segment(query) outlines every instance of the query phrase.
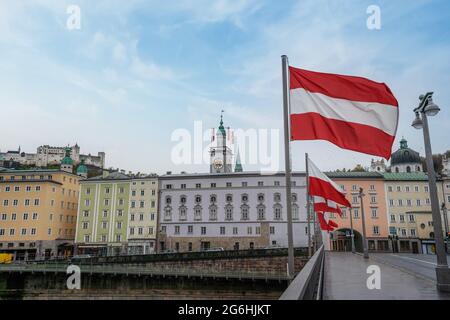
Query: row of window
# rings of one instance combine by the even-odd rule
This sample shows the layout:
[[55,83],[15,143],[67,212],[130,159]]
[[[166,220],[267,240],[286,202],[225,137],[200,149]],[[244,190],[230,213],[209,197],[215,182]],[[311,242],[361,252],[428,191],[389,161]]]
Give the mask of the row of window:
[[[370,208],[370,213],[371,213],[370,217],[373,219],[378,219],[378,209],[376,208]],[[359,208],[353,208],[352,211],[354,220],[355,219],[359,219],[360,217],[359,213]],[[341,210],[342,214],[341,219],[347,219],[347,211],[345,208],[341,208]],[[330,218],[334,219],[335,218],[337,217],[337,214],[335,213],[329,213]]]
[[[135,230],[137,231],[136,234],[139,235],[144,235],[144,227],[140,227],[134,228],[136,227],[130,227],[129,230],[129,234],[131,235],[135,235]],[[154,233],[154,228],[152,227],[148,227],[148,235],[153,235]]]
[[[33,220],[37,220],[40,218],[39,217],[38,213],[30,213],[32,214],[27,213],[23,213],[22,216],[22,220],[29,220],[29,219]],[[74,215],[66,215],[66,219],[65,219],[67,223],[74,223],[76,218]],[[7,221],[8,219],[8,214],[6,213],[1,213],[0,216],[0,221]],[[10,218],[11,221],[16,221],[17,219],[17,214],[15,213],[11,213]],[[63,223],[63,219],[64,215],[60,214],[59,217],[59,221]],[[53,222],[53,214],[49,214],[49,220]]]
[[[246,235],[252,235],[254,229],[254,234],[256,235],[260,235],[261,233],[261,227],[259,226],[254,227],[250,226],[248,226],[246,231],[247,231]],[[192,235],[194,232],[194,226],[189,224],[186,228],[185,232],[183,232],[183,234]],[[182,234],[181,230],[182,228],[181,226],[175,225],[174,228],[174,235],[178,235]],[[220,225],[219,230],[220,235],[225,235],[227,234],[227,230],[225,226],[221,226]],[[207,233],[207,227],[205,226],[201,226],[200,229],[200,234],[202,235],[206,235]],[[231,234],[236,235],[240,234],[239,233],[239,228],[237,227],[232,227],[231,230]],[[271,234],[275,234],[275,226],[270,226],[269,229],[269,233]],[[163,226],[162,225],[161,230],[162,234],[167,232],[167,226]]]
[[[409,222],[415,222],[415,215],[413,214],[408,214],[407,217]],[[396,221],[396,215],[392,214],[390,216],[390,221],[391,223],[395,223]],[[405,223],[405,216],[404,214],[400,214],[399,217],[399,222],[403,223],[404,221]]]
[[[126,201],[122,198],[118,199],[118,204],[119,206],[123,206],[125,202]],[[111,199],[105,199],[104,198],[103,203],[105,206],[109,206],[110,204]],[[91,199],[85,199],[84,205],[88,207],[89,206],[91,205]],[[132,208],[136,208],[137,201],[130,201],[130,207]],[[145,201],[139,201],[139,208],[145,208]],[[156,203],[153,199],[150,203],[150,207],[153,208],[157,207],[156,206]]]
[[[3,190],[3,192],[10,192],[14,191],[15,192],[19,192],[21,191],[21,187],[19,186],[14,186],[12,189],[11,186],[5,186]],[[31,186],[25,186],[25,191],[28,192],[33,192],[31,191],[40,192],[41,190],[41,186],[37,185],[38,186],[34,186],[34,188]],[[71,196],[75,197],[77,196],[77,192],[76,190],[68,189],[68,195]],[[66,190],[65,188],[61,188],[61,191],[64,196],[66,194]],[[56,188],[54,186],[52,189],[52,192],[56,192]],[[0,193],[2,191],[1,187],[0,189]]]
[[[145,196],[145,189],[141,189],[140,192],[140,196]],[[136,196],[137,192],[137,190],[133,190],[132,189],[131,194],[133,197]],[[156,195],[156,190],[154,189],[151,190],[151,195],[154,196]]]
[[[24,236],[28,235],[32,235],[33,236],[37,234],[37,229],[35,228],[29,228],[31,229],[24,228],[20,228],[22,229],[18,230],[18,235]],[[6,229],[0,227],[0,236],[15,236],[16,234],[16,229],[14,228],[9,229],[8,233]],[[75,229],[64,229],[64,235],[73,235],[75,231],[73,230]],[[52,228],[48,228],[47,231],[47,235],[52,235]],[[63,230],[62,229],[58,229],[58,235],[62,235],[63,234]]]
[[[39,198],[35,199],[24,199],[23,204],[25,206],[40,206],[41,203]],[[65,208],[74,210],[77,209],[77,203],[73,202],[68,202],[60,201],[60,206],[62,209]],[[19,200],[17,199],[12,200],[6,199],[4,199],[2,203],[4,207],[8,207],[10,204],[15,207],[19,206]],[[49,204],[53,207],[55,204],[55,200],[52,199]]]
[[[394,200],[396,199],[389,199],[389,206],[392,207],[396,206],[401,207],[403,206],[412,207],[413,200],[411,199],[397,199],[397,201]],[[416,199],[416,206],[422,206],[423,204],[422,200],[420,199]],[[427,206],[431,204],[430,199],[431,198],[426,198],[425,201],[425,205],[427,205]]]
[[[227,205],[223,208],[225,213],[224,220],[229,221],[234,220],[234,207],[231,205]],[[245,204],[240,207],[240,220],[249,220],[250,210],[250,206]],[[273,207],[273,220],[282,220],[282,206],[279,204],[275,204]],[[258,220],[266,220],[266,209],[265,205],[261,204],[256,207]],[[209,208],[209,221],[216,221],[218,217],[217,216],[218,207],[215,205],[211,205]],[[198,221],[202,221],[203,208],[198,205],[193,208],[194,214],[194,220]],[[187,206],[181,206],[178,211],[179,215],[178,218],[181,222],[187,220]],[[172,207],[166,206],[164,210],[164,221],[172,221]],[[293,204],[292,209],[293,220],[299,220],[299,208],[297,204]]]
[[[88,234],[87,234],[83,236],[83,238],[85,243],[89,243],[91,240],[91,236]],[[116,234],[114,237],[115,242],[121,242],[122,240],[122,235],[120,234]],[[104,234],[105,235],[100,235],[100,241],[103,242],[108,242],[108,236]]]
[[[359,188],[360,188],[357,184],[351,186],[351,191],[355,192],[359,192]],[[375,185],[369,185],[369,191],[376,191]],[[340,187],[342,191],[346,191],[345,186],[346,185],[340,185]]]
[[[248,182],[244,181],[240,182],[240,187],[247,187],[249,186]],[[226,182],[224,186],[228,188],[233,187],[233,182]],[[165,184],[165,189],[174,189],[174,188],[173,184]],[[217,188],[217,183],[213,182],[214,183],[210,183],[208,188]],[[265,185],[263,181],[258,181],[256,185],[255,186],[261,187]],[[196,183],[195,186],[196,189],[200,189],[202,188],[202,184],[200,183]],[[280,181],[274,181],[273,186],[281,186]],[[180,184],[180,189],[187,189],[187,184]],[[290,185],[295,186],[297,185],[296,181],[292,181]],[[234,186],[237,186],[236,183]]]
[[[82,229],[86,230],[89,229],[90,222],[84,221],[86,222],[82,222]],[[118,221],[114,224],[116,225],[116,229],[122,229],[123,223],[122,221]],[[106,221],[102,221],[101,224],[101,228],[103,229],[107,229],[108,227],[108,222]]]
[[[397,185],[399,186],[388,186],[388,192],[393,192],[394,190],[397,192],[412,192],[413,189],[414,191],[415,192],[420,192],[420,190],[419,186],[415,186],[412,188],[409,186],[403,186]],[[424,192],[429,192],[429,186],[423,186]]]
[[[217,202],[217,195],[212,193],[209,197],[209,201],[213,204]],[[274,193],[273,196],[274,202],[281,202],[281,194],[279,193]],[[248,194],[245,193],[240,196],[242,202],[244,203],[248,202],[249,198]],[[187,203],[187,196],[185,195],[181,195],[179,199],[179,203],[183,204]],[[260,193],[256,195],[259,202],[263,202],[265,199],[265,195],[264,193]],[[227,203],[233,202],[233,195],[231,194],[226,194],[225,199]],[[200,195],[195,195],[194,197],[194,201],[198,204],[202,202],[202,196]],[[172,196],[169,195],[165,197],[165,203],[168,205],[172,204]],[[297,194],[293,192],[292,197],[292,201],[295,202],[297,201]]]
[[[42,180],[46,179],[48,180],[52,180],[52,175],[48,175],[46,176],[42,175],[36,176],[38,175],[31,175],[25,176],[27,175],[23,175],[21,176],[12,176],[7,177],[5,176],[0,176],[0,181],[7,181],[5,180],[13,181],[22,180],[20,181],[29,180],[35,180],[37,179]],[[72,178],[69,179],[72,180]],[[65,177],[64,178],[65,180]]]

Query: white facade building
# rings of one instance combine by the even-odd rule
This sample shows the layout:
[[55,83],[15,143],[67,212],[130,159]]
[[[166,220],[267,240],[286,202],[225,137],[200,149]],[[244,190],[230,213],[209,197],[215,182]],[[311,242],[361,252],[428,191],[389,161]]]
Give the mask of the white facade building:
[[[159,233],[159,250],[190,251],[205,250],[211,248],[220,247],[226,250],[255,248],[273,246],[287,246],[287,222],[284,173],[272,175],[266,175],[255,172],[234,172],[234,173],[200,174],[172,174],[160,176]],[[294,246],[307,246],[306,198],[305,193],[305,173],[294,173],[292,178]]]

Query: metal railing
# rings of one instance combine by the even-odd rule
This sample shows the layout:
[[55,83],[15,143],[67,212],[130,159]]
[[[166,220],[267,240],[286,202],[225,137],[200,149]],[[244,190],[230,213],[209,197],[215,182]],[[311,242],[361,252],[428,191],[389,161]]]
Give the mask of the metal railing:
[[322,245],[306,264],[283,293],[279,299],[280,300],[320,300],[322,295],[323,278],[324,268],[324,246]]
[[[80,268],[81,273],[104,275],[110,274],[117,275],[131,275],[154,276],[177,276],[184,277],[219,278],[251,279],[280,280],[278,281],[288,280],[287,274],[277,271],[231,270],[224,268],[200,268],[167,266],[163,265],[159,266],[137,265],[99,264],[81,263],[76,265]],[[33,264],[16,264],[0,265],[0,272],[13,272],[48,273],[66,273],[69,263],[61,263],[43,264],[39,263]]]

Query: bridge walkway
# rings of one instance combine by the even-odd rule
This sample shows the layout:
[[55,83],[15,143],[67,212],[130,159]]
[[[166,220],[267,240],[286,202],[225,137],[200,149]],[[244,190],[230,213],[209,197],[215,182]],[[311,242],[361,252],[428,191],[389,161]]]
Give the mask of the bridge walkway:
[[[450,295],[439,293],[436,288],[436,284],[435,280],[410,272],[386,263],[379,259],[374,258],[364,259],[361,255],[348,252],[331,252],[329,251],[325,253],[323,300],[439,300],[441,299],[450,300]],[[367,285],[367,279],[372,275],[367,273],[367,268],[371,265],[376,265],[380,268],[381,284],[380,289],[369,289]]]

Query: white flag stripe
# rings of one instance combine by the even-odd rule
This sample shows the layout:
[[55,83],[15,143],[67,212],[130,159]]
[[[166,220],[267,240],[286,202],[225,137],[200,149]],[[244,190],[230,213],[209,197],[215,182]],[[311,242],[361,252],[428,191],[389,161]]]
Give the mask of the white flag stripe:
[[312,159],[308,158],[308,167],[309,175],[310,177],[314,177],[325,181],[329,183],[338,191],[342,193],[343,193],[341,188],[333,181],[320,171],[311,160]]
[[397,124],[391,120],[397,118],[398,108],[390,105],[371,102],[364,102],[354,101],[330,97],[320,93],[307,92],[304,88],[290,89],[291,110],[291,114],[299,114],[311,112],[317,113],[327,118],[337,120],[362,124],[377,128],[392,136],[395,136]]

